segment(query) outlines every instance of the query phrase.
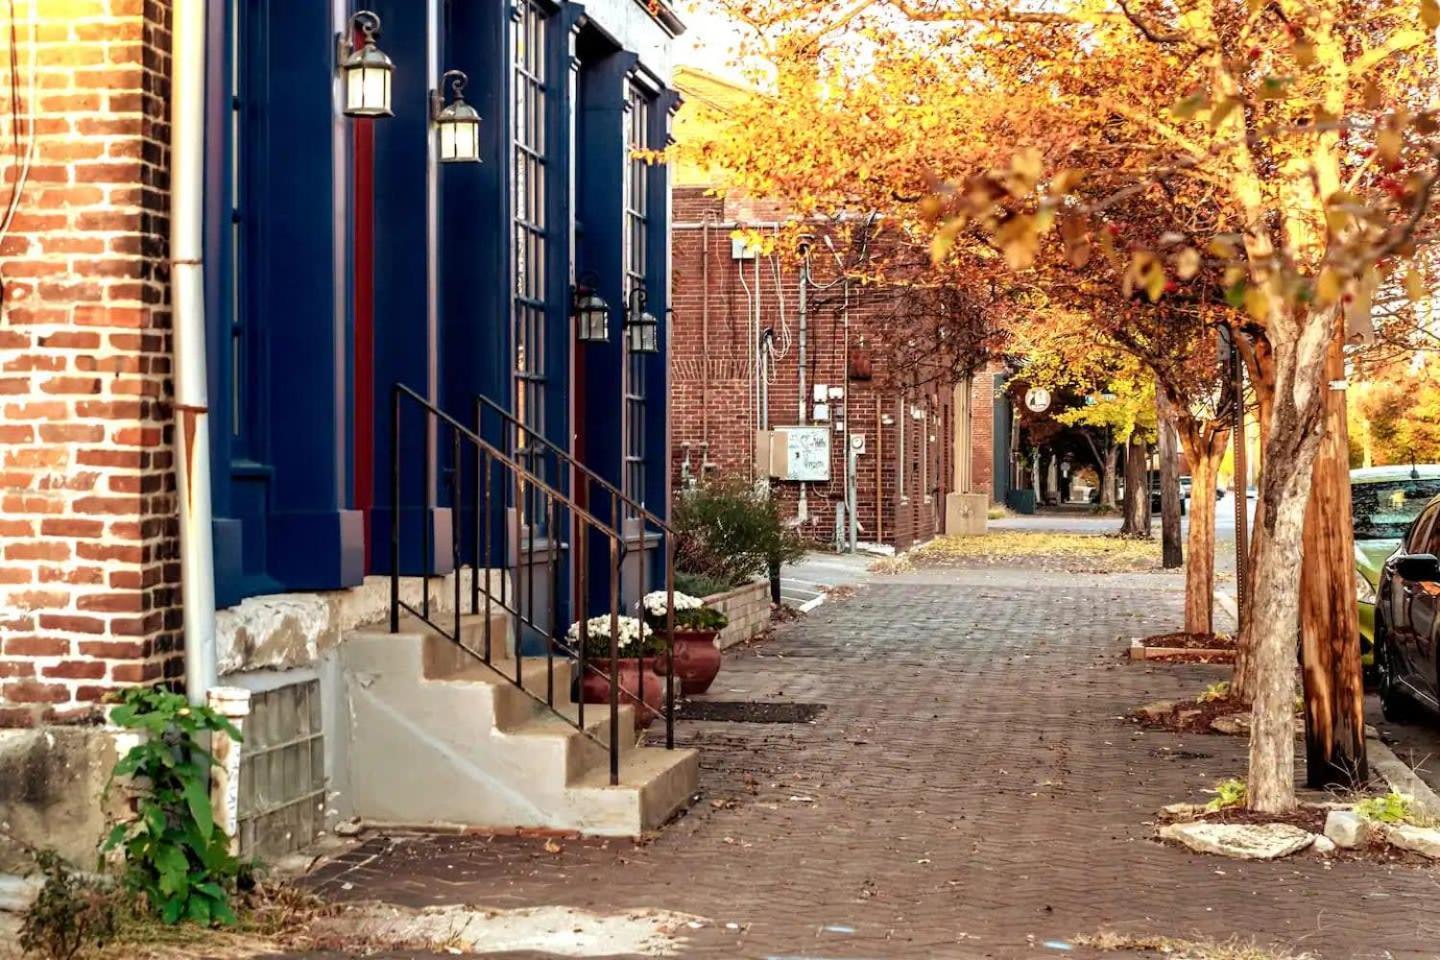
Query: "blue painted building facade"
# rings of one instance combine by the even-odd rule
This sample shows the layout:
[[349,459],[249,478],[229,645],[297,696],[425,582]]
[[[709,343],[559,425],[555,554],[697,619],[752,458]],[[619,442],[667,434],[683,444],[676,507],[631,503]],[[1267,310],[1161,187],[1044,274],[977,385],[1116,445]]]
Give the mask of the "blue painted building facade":
[[[392,387],[402,383],[461,421],[475,424],[477,395],[496,401],[526,426],[510,436],[522,456],[528,434],[548,438],[657,514],[668,505],[666,310],[669,298],[669,188],[666,169],[634,154],[665,146],[677,99],[669,87],[670,42],[681,26],[647,0],[601,0],[586,4],[537,0],[366,0],[382,23],[379,45],[394,63],[392,118],[350,119],[341,114],[336,42],[357,8],[344,0],[219,0],[211,4],[207,131],[207,304],[217,599],[221,607],[260,594],[346,588],[391,569]],[[456,454],[419,427],[400,433],[401,573],[444,573],[453,568],[452,529],[475,530],[474,517],[454,526],[444,479]],[[482,116],[480,164],[438,164],[429,101],[448,68],[467,73],[466,98]],[[583,278],[613,307],[608,343],[577,342],[572,307],[574,286]],[[660,325],[660,353],[631,355],[622,345],[622,310],[639,289]],[[556,461],[538,457],[532,467],[562,492],[572,482]],[[503,446],[499,420],[480,429]]]

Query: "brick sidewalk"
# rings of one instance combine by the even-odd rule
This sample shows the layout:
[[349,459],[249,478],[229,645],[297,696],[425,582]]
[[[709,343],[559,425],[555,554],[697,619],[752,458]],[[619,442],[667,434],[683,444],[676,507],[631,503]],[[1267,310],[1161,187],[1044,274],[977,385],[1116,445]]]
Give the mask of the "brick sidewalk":
[[1309,855],[1274,864],[1246,864],[1196,856],[1152,842],[1147,822],[1165,802],[1200,798],[1202,788],[1245,769],[1243,740],[1141,732],[1118,717],[1140,702],[1197,691],[1223,668],[1128,665],[1118,659],[1117,635],[1173,629],[1180,615],[1177,579],[1151,575],[1084,577],[991,568],[926,572],[876,580],[850,599],[827,604],[762,647],[728,658],[712,699],[776,699],[823,703],[828,709],[811,725],[687,723],[678,728],[684,742],[703,747],[702,798],[693,811],[648,843],[566,840],[559,854],[545,853],[543,840],[516,838],[373,838],[311,878],[322,894],[339,899],[378,899],[414,906],[454,902],[500,908],[553,903],[609,911],[651,906],[702,915],[713,922],[693,935],[686,957],[925,958],[1064,956],[1041,945],[1106,928],[1181,937],[1242,935],[1327,957],[1434,957],[1440,950],[1440,922],[1433,913],[1437,874],[1422,868],[1322,861]]

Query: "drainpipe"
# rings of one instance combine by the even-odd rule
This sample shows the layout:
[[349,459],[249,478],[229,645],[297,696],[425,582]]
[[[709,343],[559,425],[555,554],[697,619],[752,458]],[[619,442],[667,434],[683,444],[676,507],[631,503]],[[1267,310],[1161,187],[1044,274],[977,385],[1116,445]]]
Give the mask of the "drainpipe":
[[173,8],[170,161],[171,165],[170,249],[175,370],[174,374],[181,571],[186,689],[190,703],[202,704],[217,679],[209,431],[202,248],[203,212],[205,57],[207,44],[205,0],[176,0]]
[[[801,238],[800,249],[802,259],[798,298],[798,378],[799,394],[798,401],[799,425],[807,425],[807,368],[808,288],[810,277],[810,237]],[[799,487],[798,520],[802,524],[809,520],[808,507],[807,484],[801,480]]]
[[808,303],[807,290],[810,278],[809,252],[810,246],[808,240],[802,239],[800,246],[802,261],[798,298],[799,316],[798,320],[799,410],[799,425],[807,425],[807,384],[806,379],[808,312]]
[[[713,211],[706,210],[702,225],[702,315],[701,319],[702,331],[702,347],[700,356],[701,378],[701,442],[708,444],[709,436],[709,339],[708,335],[710,310],[710,240]],[[702,458],[701,477],[704,472]]]

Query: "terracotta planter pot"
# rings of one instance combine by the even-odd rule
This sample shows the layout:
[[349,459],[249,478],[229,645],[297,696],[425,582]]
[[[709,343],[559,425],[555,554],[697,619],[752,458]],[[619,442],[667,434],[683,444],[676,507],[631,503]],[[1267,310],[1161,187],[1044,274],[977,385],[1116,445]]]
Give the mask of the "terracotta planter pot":
[[[665,657],[647,657],[642,659],[627,658],[618,661],[619,703],[634,705],[636,729],[647,728],[664,709],[666,676]],[[587,674],[580,682],[580,693],[584,703],[609,705],[610,699],[610,680],[587,669]],[[608,661],[592,662],[594,666],[608,673]]]
[[673,652],[675,664],[675,676],[680,682],[681,692],[687,695],[704,693],[711,685],[720,671],[723,660],[722,654],[715,642],[718,630],[675,630]]

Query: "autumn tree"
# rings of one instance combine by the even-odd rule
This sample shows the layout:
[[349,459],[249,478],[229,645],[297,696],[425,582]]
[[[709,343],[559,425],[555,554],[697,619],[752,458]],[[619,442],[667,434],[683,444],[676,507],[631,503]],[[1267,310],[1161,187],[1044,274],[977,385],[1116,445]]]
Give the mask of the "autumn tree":
[[[1413,253],[1429,232],[1427,209],[1440,158],[1432,113],[1434,0],[1392,6],[1369,0],[1132,0],[1076,0],[1036,8],[989,0],[855,0],[721,0],[762,36],[776,99],[709,151],[746,192],[786,199],[801,212],[880,211],[897,236],[929,239],[935,261],[985,279],[1003,263],[1021,283],[1044,288],[1069,281],[1077,265],[1148,301],[1221,298],[1238,316],[1230,323],[1260,397],[1264,463],[1252,606],[1249,613],[1247,689],[1253,696],[1249,802],[1258,811],[1277,812],[1293,806],[1294,647],[1300,624],[1300,554],[1314,466],[1326,434],[1329,368],[1342,317],[1353,325],[1390,277],[1412,289]],[[1113,211],[1142,199],[1186,209],[1159,243],[1148,223],[1136,226]]]

